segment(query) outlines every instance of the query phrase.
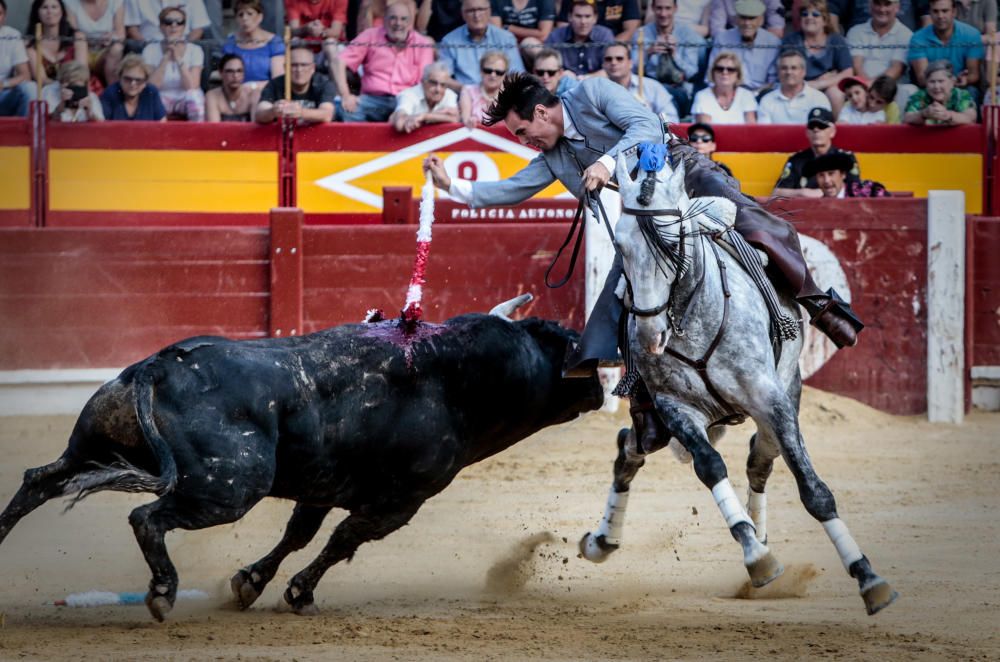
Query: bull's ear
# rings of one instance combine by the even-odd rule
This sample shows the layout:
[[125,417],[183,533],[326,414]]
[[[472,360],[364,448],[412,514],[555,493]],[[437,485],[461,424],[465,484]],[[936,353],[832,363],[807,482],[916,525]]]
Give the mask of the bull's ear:
[[634,188],[634,183],[629,174],[628,170],[627,161],[623,155],[620,153],[616,156],[615,175],[619,188],[619,193],[624,200],[627,192],[631,192]]

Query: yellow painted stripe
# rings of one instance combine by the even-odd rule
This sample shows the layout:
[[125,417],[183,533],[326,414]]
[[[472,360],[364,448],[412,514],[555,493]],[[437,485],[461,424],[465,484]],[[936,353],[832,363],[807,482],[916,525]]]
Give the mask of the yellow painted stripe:
[[[982,209],[982,156],[977,154],[910,153],[906,154],[867,153],[858,155],[863,177],[884,183],[890,191],[909,191],[918,197],[924,197],[929,189],[963,190],[966,194],[966,209],[968,213],[980,213]],[[370,214],[374,208],[349,196],[322,188],[315,181],[383,156],[380,152],[341,152],[337,153],[303,152],[298,155],[297,170],[298,179],[297,204],[308,212],[333,213],[357,212]],[[783,153],[722,153],[718,158],[731,167],[746,193],[759,196],[769,196],[789,154]],[[357,178],[347,183],[381,198],[383,186],[413,186],[415,194],[422,185],[421,155]],[[500,178],[510,177],[527,163],[524,159],[501,152],[484,152],[495,163]],[[538,197],[553,197],[566,190],[556,183],[542,191]],[[447,158],[448,152],[436,152],[443,158]]]
[[54,149],[50,151],[50,208],[55,211],[212,212],[241,213],[263,213],[278,204],[278,156],[275,152],[255,151],[235,152],[221,151]]
[[0,147],[0,209],[7,210],[22,210],[30,208],[31,174],[30,147]]
[[[891,191],[910,191],[917,197],[926,197],[928,190],[961,190],[965,192],[967,213],[977,214],[982,212],[983,183],[982,178],[982,155],[970,153],[951,154],[935,153],[857,153],[862,177],[880,182]],[[770,195],[788,156],[783,153],[720,153],[717,158],[728,165],[742,185],[742,190],[750,195],[763,196]]]
[[[332,213],[358,212],[371,213],[378,210],[365,203],[319,186],[316,181],[335,173],[354,167],[385,155],[377,152],[301,152],[297,159],[297,204],[307,212]],[[416,196],[424,182],[421,162],[426,154],[416,154],[413,158],[357,178],[347,183],[381,198],[383,186],[413,186]],[[499,178],[510,177],[526,165],[527,161],[519,157],[501,152],[482,152],[495,163]],[[566,190],[561,184],[555,183],[539,193],[538,197],[554,197]],[[435,154],[446,160],[452,153],[435,150]]]

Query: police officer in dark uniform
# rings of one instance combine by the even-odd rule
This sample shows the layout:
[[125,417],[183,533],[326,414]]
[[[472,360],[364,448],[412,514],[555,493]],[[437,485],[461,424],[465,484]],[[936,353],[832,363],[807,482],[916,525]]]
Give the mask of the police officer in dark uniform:
[[807,122],[807,136],[810,142],[810,148],[800,151],[789,157],[775,186],[773,195],[788,197],[822,197],[822,193],[814,176],[806,173],[806,166],[817,158],[826,154],[843,154],[848,156],[852,164],[847,176],[847,182],[860,180],[860,170],[853,152],[833,147],[832,140],[836,133],[833,113],[826,108],[816,107],[809,112]]

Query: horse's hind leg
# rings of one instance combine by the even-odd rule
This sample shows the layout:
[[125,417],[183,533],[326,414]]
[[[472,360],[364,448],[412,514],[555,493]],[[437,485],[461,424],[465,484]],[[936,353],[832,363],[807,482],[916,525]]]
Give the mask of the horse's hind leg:
[[754,587],[764,586],[782,574],[783,567],[764,544],[757,539],[753,523],[734,491],[730,482],[725,464],[721,456],[710,444],[704,426],[700,425],[673,403],[661,396],[657,396],[657,405],[666,425],[673,435],[691,455],[696,475],[711,491],[718,507],[732,535],[742,546],[744,561]]
[[807,511],[822,524],[849,574],[857,580],[868,614],[873,615],[893,602],[899,596],[885,580],[874,572],[869,561],[863,554],[844,523],[838,516],[834,496],[827,486],[816,474],[799,431],[796,416],[776,417],[773,422],[777,428],[775,432],[782,441],[783,456],[797,483],[801,499]]
[[580,540],[579,547],[582,557],[596,563],[604,562],[610,554],[619,548],[624,524],[630,484],[645,461],[644,456],[637,452],[637,440],[634,431],[623,427],[617,437],[618,454],[614,463],[614,479],[608,495],[606,509],[596,533],[588,532]]
[[78,472],[79,466],[64,456],[49,464],[25,471],[23,482],[18,491],[0,516],[0,543],[2,543],[14,526],[24,517],[52,498],[63,495],[65,482]]
[[280,541],[269,554],[252,564],[238,571],[231,579],[231,588],[235,598],[241,609],[245,609],[255,602],[266,586],[274,577],[280,564],[289,554],[306,546],[317,533],[324,519],[332,508],[328,506],[312,506],[304,504],[297,504]]

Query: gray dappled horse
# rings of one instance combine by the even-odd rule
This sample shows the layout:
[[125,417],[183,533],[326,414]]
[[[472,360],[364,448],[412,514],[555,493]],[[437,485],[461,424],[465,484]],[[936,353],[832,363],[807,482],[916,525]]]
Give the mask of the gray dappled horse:
[[[772,322],[763,295],[740,263],[714,241],[712,235],[732,227],[736,205],[722,198],[689,198],[684,187],[684,164],[672,172],[668,164],[645,186],[631,178],[621,157],[615,171],[625,206],[614,237],[629,284],[626,305],[630,311],[629,342],[632,359],[654,399],[656,409],[684,456],[690,455],[697,477],[710,489],[732,535],[742,546],[744,562],[754,586],[763,586],[780,576],[784,569],[767,547],[765,484],[780,453],[794,476],[805,509],[822,524],[850,575],[857,580],[869,615],[875,613],[895,601],[897,594],[873,569],[837,513],[833,494],[814,471],[800,432],[798,418],[801,383],[798,361],[803,335],[773,345],[769,332]],[[600,563],[619,546],[630,484],[645,459],[636,450],[635,436],[622,430],[606,512],[597,532],[586,534],[580,543],[583,556]],[[747,468],[749,495],[746,510],[734,492],[721,456],[713,447],[724,431],[724,424],[749,415],[758,427],[751,440]],[[779,297],[780,310],[794,320],[801,318],[796,303],[788,297]]]

